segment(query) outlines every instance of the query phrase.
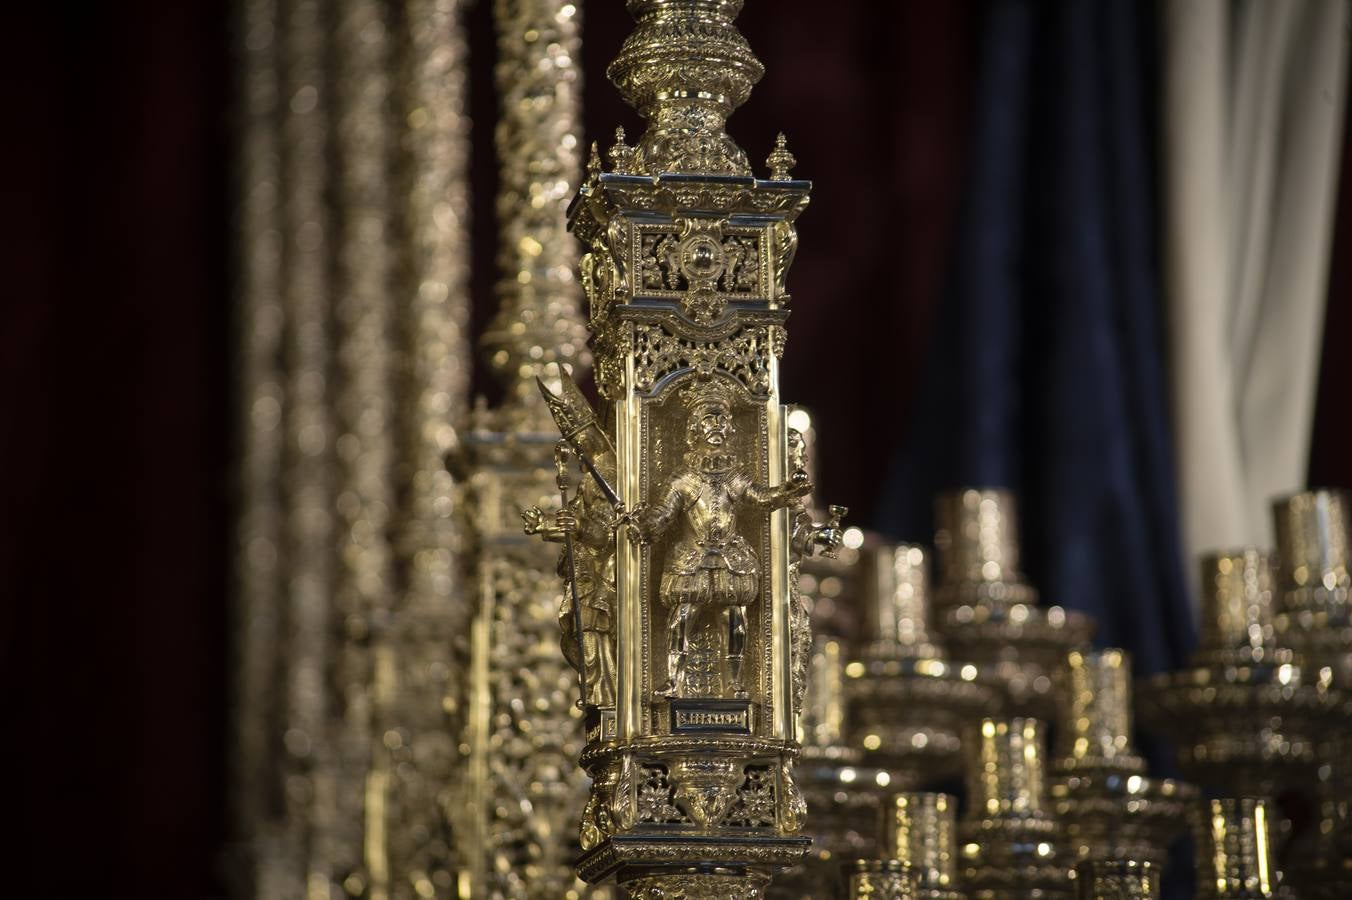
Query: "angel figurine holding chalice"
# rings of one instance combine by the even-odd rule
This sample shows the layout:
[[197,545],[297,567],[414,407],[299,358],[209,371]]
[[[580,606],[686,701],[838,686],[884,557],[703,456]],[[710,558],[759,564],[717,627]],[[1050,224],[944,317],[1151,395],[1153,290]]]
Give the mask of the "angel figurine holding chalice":
[[806,470],[799,468],[780,486],[763,486],[729,448],[733,430],[734,388],[718,378],[701,378],[681,390],[679,397],[687,414],[685,456],[668,478],[653,491],[651,503],[635,511],[632,524],[642,541],[651,543],[676,526],[679,530],[666,556],[658,594],[668,613],[668,646],[667,681],[656,693],[671,698],[688,696],[687,664],[695,621],[707,622],[706,614],[716,614],[726,626],[725,651],[733,698],[748,696],[741,679],[747,640],[747,607],[756,601],[761,589],[759,561],[749,542],[737,530],[737,514],[745,508],[765,512],[788,507],[813,489]]

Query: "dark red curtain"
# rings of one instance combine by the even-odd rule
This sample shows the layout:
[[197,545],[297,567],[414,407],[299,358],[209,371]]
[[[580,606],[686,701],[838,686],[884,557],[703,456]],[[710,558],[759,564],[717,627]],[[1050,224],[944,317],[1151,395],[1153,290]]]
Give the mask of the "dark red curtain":
[[1,654],[9,709],[1,739],[14,763],[5,770],[21,800],[7,819],[27,851],[5,855],[19,895],[39,897],[116,896],[197,898],[221,896],[216,870],[225,827],[226,591],[230,520],[229,285],[229,128],[227,4],[218,0],[189,3],[25,4],[6,13],[3,90],[4,286],[0,290],[0,497],[0,591],[6,602]]

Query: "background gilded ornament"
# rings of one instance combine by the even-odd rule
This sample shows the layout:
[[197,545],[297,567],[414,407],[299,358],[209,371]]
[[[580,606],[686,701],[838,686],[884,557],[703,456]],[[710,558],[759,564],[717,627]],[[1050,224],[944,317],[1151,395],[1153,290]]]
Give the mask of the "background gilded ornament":
[[939,579],[933,593],[936,624],[954,658],[977,664],[986,675],[1004,684],[1012,711],[1049,719],[1055,714],[1052,677],[1068,650],[1088,644],[1094,622],[1082,613],[1037,605],[1038,593],[1020,571],[1016,498],[1008,490],[965,488],[941,494],[935,501],[936,521],[935,545],[939,556]]
[[1031,718],[985,719],[973,726],[963,744],[967,760],[967,809],[958,826],[960,885],[968,897],[984,900],[1010,900],[1034,897],[1073,898],[1073,874],[1059,841],[1059,826],[1047,803],[1045,725]]
[[1145,775],[1146,763],[1132,744],[1131,685],[1130,656],[1120,649],[1109,649],[1071,652],[1057,679],[1060,706],[1059,725],[1049,791],[1052,807],[1063,826],[1068,847],[1081,861],[1114,859],[1154,864],[1156,882],[1166,849],[1186,827],[1186,814],[1197,793],[1194,787],[1173,779],[1156,778]]
[[961,735],[972,721],[1000,712],[1005,703],[1003,684],[985,676],[971,662],[950,660],[941,640],[930,630],[931,608],[927,553],[920,546],[881,544],[867,548],[860,565],[864,576],[859,590],[864,622],[858,650],[847,668],[851,739],[874,764],[903,769],[918,781],[949,777],[961,771]]
[[1314,780],[1319,735],[1343,720],[1344,698],[1332,685],[1330,670],[1307,667],[1274,637],[1271,587],[1266,556],[1253,549],[1207,556],[1200,564],[1203,577],[1202,638],[1186,670],[1148,677],[1138,684],[1139,712],[1146,725],[1170,736],[1177,742],[1180,767],[1190,779],[1200,784],[1223,783],[1236,790],[1262,796]]

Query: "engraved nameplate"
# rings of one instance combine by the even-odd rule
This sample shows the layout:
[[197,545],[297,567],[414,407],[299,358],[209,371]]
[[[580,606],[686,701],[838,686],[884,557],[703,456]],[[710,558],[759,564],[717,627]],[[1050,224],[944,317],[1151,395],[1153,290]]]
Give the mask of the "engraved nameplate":
[[688,699],[672,699],[670,703],[670,721],[672,734],[698,733],[751,734],[753,730],[751,702],[746,700]]

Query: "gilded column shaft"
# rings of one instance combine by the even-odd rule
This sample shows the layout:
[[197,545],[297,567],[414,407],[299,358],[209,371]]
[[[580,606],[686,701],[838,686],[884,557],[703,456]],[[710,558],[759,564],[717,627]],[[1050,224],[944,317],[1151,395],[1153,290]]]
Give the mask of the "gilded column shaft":
[[581,119],[580,18],[577,5],[566,0],[495,0],[493,10],[499,50],[496,78],[501,113],[494,133],[500,162],[498,217],[499,311],[480,340],[491,364],[509,391],[509,403],[539,431],[550,424],[533,382],[536,376],[548,376],[556,363],[587,365],[586,335],[580,310],[582,296],[575,272],[577,261],[576,243],[567,236],[566,211],[581,172]]
[[403,334],[412,369],[412,388],[406,392],[404,431],[409,447],[406,476],[412,513],[406,518],[399,543],[409,566],[407,606],[416,616],[433,615],[444,625],[449,640],[463,642],[469,609],[459,594],[461,574],[456,560],[463,544],[455,479],[445,465],[447,456],[456,448],[469,413],[470,339],[470,249],[469,130],[467,86],[468,51],[461,21],[463,0],[406,0],[404,15],[406,26],[404,64],[404,181],[410,311]]
[[1269,554],[1250,548],[1228,553],[1209,554],[1201,560],[1202,594],[1201,631],[1197,659],[1214,660],[1221,663],[1239,663],[1273,659],[1276,652],[1274,626],[1274,604],[1271,561]]
[[[283,340],[283,233],[279,121],[283,102],[279,80],[279,0],[249,0],[241,5],[238,56],[241,74],[242,134],[240,145],[240,270],[238,375],[240,398],[240,515],[236,537],[236,565],[234,753],[231,760],[235,829],[250,845],[245,852],[255,866],[265,866],[272,856],[261,831],[276,814],[277,764],[273,734],[279,710],[274,695],[283,601],[283,499],[281,473],[284,448],[284,374],[281,364]],[[246,877],[262,889],[261,871]]]
[[403,312],[395,330],[402,357],[398,433],[403,445],[396,482],[403,490],[402,515],[394,534],[403,590],[393,632],[397,653],[383,655],[378,670],[392,673],[376,681],[377,703],[385,712],[377,753],[389,754],[384,815],[391,896],[398,898],[446,898],[456,895],[458,835],[452,833],[454,781],[461,776],[459,742],[464,710],[459,698],[469,664],[468,630],[471,606],[463,573],[464,521],[459,508],[465,491],[445,465],[467,422],[471,350],[469,339],[469,126],[466,97],[468,58],[460,0],[405,0],[398,37],[400,90],[396,109],[403,126],[397,193],[403,200],[403,280],[393,306]]
[[335,584],[333,549],[336,531],[332,503],[335,480],[335,425],[328,400],[334,340],[330,325],[329,264],[332,230],[325,199],[329,129],[326,117],[331,100],[324,65],[329,6],[322,0],[296,0],[288,5],[284,25],[283,183],[287,186],[284,302],[288,328],[285,354],[288,370],[285,475],[288,532],[286,558],[288,573],[286,711],[284,726],[287,831],[296,875],[302,878],[306,896],[327,898],[333,888],[333,841],[330,829],[336,810],[336,754],[327,725],[333,709],[327,681],[333,660],[331,602]]
[[1033,719],[991,720],[984,720],[973,733],[973,746],[969,749],[968,796],[973,809],[982,817],[1045,817],[1043,780],[1046,766],[1043,726]]
[[865,635],[877,644],[874,653],[935,659],[944,659],[943,649],[932,643],[929,631],[929,593],[926,555],[922,547],[904,544],[878,548],[870,561],[873,581],[866,595]]
[[827,635],[817,635],[813,639],[807,688],[799,722],[799,738],[804,745],[816,748],[842,747],[844,743],[845,719],[845,644],[841,639]]
[[331,42],[334,75],[333,136],[337,239],[334,317],[337,328],[336,406],[339,432],[334,441],[340,473],[334,501],[343,527],[336,550],[340,566],[334,608],[342,623],[334,674],[338,692],[335,722],[339,753],[337,813],[330,827],[334,835],[336,876],[349,893],[364,891],[374,900],[388,898],[391,879],[384,812],[392,765],[388,745],[381,739],[391,712],[381,701],[392,694],[387,656],[398,641],[393,632],[395,562],[390,538],[395,505],[394,466],[395,444],[393,305],[394,239],[391,178],[394,144],[390,114],[393,72],[388,6],[378,0],[335,0],[335,30]]
[[1121,772],[1144,771],[1144,761],[1131,750],[1131,728],[1130,657],[1122,650],[1108,649],[1100,651],[1072,651],[1062,672],[1060,721],[1062,726],[1057,735],[1058,768],[1113,768]]
[[1019,565],[1019,548],[1016,501],[1012,493],[1004,490],[981,490],[967,489],[942,495],[936,503],[936,529],[935,544],[942,562],[941,602],[948,603],[959,599],[948,597],[957,590],[965,600],[973,596],[987,596],[1001,603],[1032,602],[1035,598],[1024,581]]
[[892,859],[908,866],[916,882],[916,896],[927,900],[960,900],[961,896],[957,889],[956,800],[951,795],[940,793],[911,792],[892,795],[881,809],[881,840],[880,855],[885,859]]
[[495,134],[500,167],[498,213],[499,310],[479,342],[507,392],[501,407],[476,413],[465,442],[470,463],[473,525],[479,549],[476,560],[477,597],[466,702],[467,777],[461,793],[468,813],[462,824],[466,887],[476,897],[555,898],[577,888],[570,864],[577,851],[572,819],[585,794],[585,779],[574,763],[582,746],[575,677],[559,653],[558,549],[521,540],[520,515],[527,508],[559,505],[551,457],[557,438],[545,430],[550,420],[534,380],[540,376],[557,385],[562,364],[584,365],[587,358],[576,274],[576,249],[566,231],[566,205],[580,175],[579,30],[577,5],[559,0],[497,0],[492,8],[500,53],[496,76],[501,111]]
[[1194,828],[1197,868],[1197,897],[1201,900],[1259,900],[1287,896],[1281,890],[1281,875],[1276,865],[1276,855],[1272,840],[1274,807],[1270,800],[1250,798],[1228,798],[1203,801],[1199,806]]

